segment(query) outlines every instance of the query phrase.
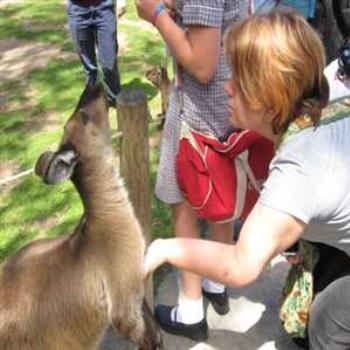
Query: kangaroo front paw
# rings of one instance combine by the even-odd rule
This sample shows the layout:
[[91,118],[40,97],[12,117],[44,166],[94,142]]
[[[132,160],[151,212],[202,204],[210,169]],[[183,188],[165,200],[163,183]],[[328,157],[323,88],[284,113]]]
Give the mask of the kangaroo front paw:
[[160,350],[164,349],[164,346],[161,333],[158,329],[156,333],[151,335],[151,336],[146,335],[143,346],[138,349],[140,350]]

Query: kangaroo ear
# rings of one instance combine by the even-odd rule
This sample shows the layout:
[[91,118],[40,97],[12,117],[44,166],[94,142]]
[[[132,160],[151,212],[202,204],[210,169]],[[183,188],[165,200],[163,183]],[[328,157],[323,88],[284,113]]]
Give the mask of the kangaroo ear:
[[62,181],[70,178],[72,174],[77,161],[77,153],[73,150],[66,150],[64,151],[60,151],[54,154],[47,168],[43,179],[46,184],[55,184]]

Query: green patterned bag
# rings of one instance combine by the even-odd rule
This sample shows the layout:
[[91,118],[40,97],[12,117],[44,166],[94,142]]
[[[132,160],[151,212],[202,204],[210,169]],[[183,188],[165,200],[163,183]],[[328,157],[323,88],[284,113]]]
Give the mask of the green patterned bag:
[[299,251],[298,253],[301,260],[301,263],[293,265],[292,266],[287,277],[285,285],[282,292],[282,305],[279,316],[286,331],[289,334],[293,337],[299,337],[304,338],[306,335],[306,330],[309,312],[313,299],[313,279],[312,272],[319,258],[318,249],[314,246],[306,241],[300,239],[299,244]]

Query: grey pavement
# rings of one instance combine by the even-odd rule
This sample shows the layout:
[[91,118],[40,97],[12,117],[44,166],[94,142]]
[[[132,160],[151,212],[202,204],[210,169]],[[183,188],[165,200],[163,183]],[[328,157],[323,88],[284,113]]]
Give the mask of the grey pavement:
[[[209,339],[204,343],[197,343],[184,338],[163,333],[164,346],[166,350],[278,350],[300,350],[283,331],[278,316],[278,312],[280,303],[281,291],[289,266],[282,258],[275,258],[271,265],[256,282],[249,286],[239,289],[229,288],[230,313],[224,316],[217,315],[211,305],[206,304],[207,316],[209,327]],[[177,272],[173,271],[166,275],[158,288],[154,303],[176,304],[178,289],[178,279]],[[115,349],[128,350],[135,349],[134,345],[129,342],[114,335],[113,331],[109,330],[99,350],[110,350]]]

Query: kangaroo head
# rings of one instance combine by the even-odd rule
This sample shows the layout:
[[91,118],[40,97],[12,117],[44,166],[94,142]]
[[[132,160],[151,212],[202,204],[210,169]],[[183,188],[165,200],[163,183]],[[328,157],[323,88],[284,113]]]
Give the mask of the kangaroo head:
[[157,87],[159,88],[161,81],[161,73],[160,68],[156,67],[154,67],[146,71],[145,75],[148,80]]
[[35,172],[38,176],[42,177],[45,183],[54,184],[66,179],[70,178],[76,165],[81,162],[92,157],[102,157],[111,153],[111,146],[110,129],[108,119],[108,111],[107,104],[102,84],[87,85],[75,110],[68,120],[64,128],[64,133],[57,151],[55,152],[46,152],[41,155],[38,160],[35,167]]

